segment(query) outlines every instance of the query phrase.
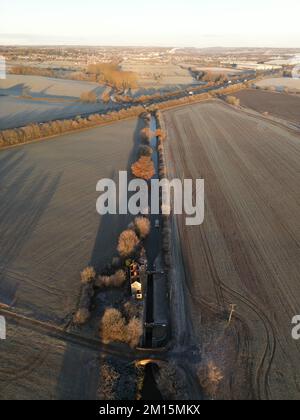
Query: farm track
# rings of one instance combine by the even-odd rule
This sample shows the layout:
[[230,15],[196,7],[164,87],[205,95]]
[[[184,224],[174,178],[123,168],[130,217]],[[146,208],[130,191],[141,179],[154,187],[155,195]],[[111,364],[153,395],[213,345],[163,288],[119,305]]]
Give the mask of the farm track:
[[[225,319],[230,304],[235,303],[238,308],[230,329],[234,331],[236,359],[232,359],[232,368],[225,379],[228,386],[222,390],[218,397],[234,399],[239,395],[248,399],[279,399],[287,397],[294,398],[298,395],[297,376],[290,371],[284,375],[286,364],[295,364],[300,348],[290,338],[290,321],[297,308],[297,298],[300,292],[297,285],[297,253],[299,256],[299,224],[296,219],[299,214],[299,205],[295,183],[298,175],[296,157],[300,150],[300,141],[294,131],[284,129],[282,125],[270,122],[265,118],[257,118],[252,114],[237,111],[219,102],[215,102],[164,112],[168,130],[168,153],[172,168],[171,175],[183,178],[206,178],[206,220],[201,228],[187,229],[181,216],[176,219],[183,247],[182,252],[186,273],[185,287],[187,300],[192,310],[191,322],[194,329],[206,329],[201,320],[201,314],[209,313],[212,318]],[[250,195],[257,205],[262,204],[262,208],[256,207],[258,219],[267,217],[265,224],[272,226],[275,245],[274,251],[284,254],[273,262],[278,268],[274,272],[271,261],[269,248],[265,248],[253,235],[252,225],[247,226],[247,212],[240,215],[238,211]],[[262,172],[270,170],[274,188],[284,188],[288,204],[287,208],[296,224],[293,229],[288,226],[292,221],[281,218],[284,213],[277,202],[275,190],[268,190],[267,195],[253,184],[262,168]],[[237,377],[246,376],[248,390],[244,396],[237,392],[242,386]],[[246,197],[233,195],[231,189],[245,191],[243,184],[248,187]],[[253,265],[251,254],[263,261],[260,266]],[[281,168],[281,178],[271,169],[273,165]],[[284,274],[284,265],[290,266],[290,277]],[[205,334],[198,338],[205,349]],[[252,121],[251,138],[247,127]],[[288,241],[288,252],[283,247],[284,241]],[[240,171],[234,177],[228,170]],[[276,139],[271,143],[266,136]],[[283,314],[285,321],[278,322]],[[262,229],[267,231],[267,227],[262,224]],[[298,288],[293,294],[292,287]],[[215,348],[219,346],[217,338]],[[246,169],[251,171],[244,175]],[[226,352],[226,341],[223,345]],[[286,383],[285,389],[281,382]]]
[[[121,357],[126,358],[126,354],[123,349],[119,350],[114,347],[116,346],[109,346],[105,345],[99,340],[95,338],[87,337],[74,333],[63,328],[22,315],[3,308],[3,305],[0,305],[0,314],[7,318],[5,319],[11,320],[18,323],[20,326],[28,328],[37,332],[47,334],[56,339],[64,342],[68,342],[74,344],[96,351],[100,351],[108,355]],[[131,356],[128,355],[129,360],[133,360],[137,356],[132,352]],[[1,373],[1,367],[0,370]]]

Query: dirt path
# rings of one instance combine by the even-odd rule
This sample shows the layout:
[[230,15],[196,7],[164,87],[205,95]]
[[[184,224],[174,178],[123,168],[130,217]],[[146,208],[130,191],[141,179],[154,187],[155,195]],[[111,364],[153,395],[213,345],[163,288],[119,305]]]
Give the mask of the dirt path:
[[[179,228],[185,272],[186,297],[195,341],[199,344],[202,360],[211,361],[221,370],[224,378],[217,392],[216,398],[277,399],[286,398],[299,399],[299,373],[297,369],[300,345],[291,339],[291,319],[299,310],[300,286],[299,280],[300,266],[300,198],[299,194],[300,174],[300,138],[284,129],[234,110],[222,104],[213,102],[165,112],[169,138],[169,153],[178,178],[205,178],[206,208],[205,222],[201,227],[189,228],[184,225],[184,219],[179,217],[177,221]],[[230,303],[237,305],[233,322],[228,326]]]

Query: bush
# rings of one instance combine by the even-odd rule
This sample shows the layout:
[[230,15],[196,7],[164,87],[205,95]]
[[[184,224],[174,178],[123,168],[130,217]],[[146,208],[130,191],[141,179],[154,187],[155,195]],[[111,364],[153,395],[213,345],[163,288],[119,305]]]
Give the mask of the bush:
[[132,89],[136,88],[137,84],[137,75],[133,72],[120,70],[117,63],[112,62],[110,63],[98,63],[89,65],[87,70],[89,74],[93,74],[99,76],[97,81],[101,81],[105,83],[109,86],[113,87],[117,90],[124,90],[132,88]]
[[216,394],[217,391],[220,384],[223,379],[223,376],[221,371],[214,363],[210,361],[207,365],[200,367],[198,371],[198,376],[200,380],[200,383],[205,393],[208,397],[215,398]]
[[153,149],[149,146],[145,145],[143,145],[139,147],[138,152],[138,156],[139,158],[143,156],[151,157],[153,153]]
[[96,279],[95,284],[95,286],[101,288],[106,288],[110,287],[110,276],[100,276]]
[[86,283],[82,285],[80,299],[79,298],[78,310],[74,318],[74,322],[80,325],[83,325],[89,319],[90,315],[90,311],[91,301],[93,297],[94,293],[93,283]]
[[105,312],[101,321],[100,329],[100,333],[102,340],[105,344],[109,344],[111,342],[126,342],[126,325],[125,320],[122,316],[121,312],[113,308],[108,308]]
[[144,112],[140,114],[140,118],[143,119],[146,123],[150,123],[151,119],[151,114],[147,112]]
[[76,313],[73,320],[75,324],[81,326],[85,324],[89,319],[91,315],[89,310],[86,308],[80,308]]
[[97,94],[96,96],[95,92],[91,91],[92,92],[83,92],[80,97],[80,100],[85,103],[96,103],[97,101]]
[[135,348],[139,345],[143,330],[142,322],[138,319],[134,318],[129,321],[129,322],[127,326],[127,335],[126,340],[129,345],[131,348]]
[[158,151],[160,154],[161,155],[164,149],[164,148],[163,144],[159,142],[158,147]]
[[112,287],[117,288],[123,286],[126,280],[126,274],[124,270],[118,270],[114,275],[110,276],[100,276],[97,281],[96,285],[101,288]]
[[150,180],[155,174],[155,169],[154,164],[151,158],[152,157],[143,156],[139,158],[139,159],[136,163],[132,165],[131,170],[132,168],[132,173],[135,177],[140,178],[146,180]]
[[130,319],[135,318],[139,318],[143,309],[142,308],[140,304],[137,302],[132,300],[127,302],[126,302],[124,306],[124,310],[126,318],[130,320]]
[[167,136],[165,131],[161,129],[157,129],[156,132],[156,136],[160,138],[159,139],[162,141],[165,141],[167,137]]
[[240,100],[234,96],[227,96],[226,98],[226,102],[231,105],[236,106],[240,106]]
[[107,104],[109,103],[111,98],[110,93],[111,92],[106,91],[102,94],[101,98],[103,102],[103,103]]
[[124,270],[118,270],[115,274],[110,277],[111,281],[112,287],[119,287],[123,286],[123,285],[126,281],[126,274]]
[[148,143],[149,143],[154,134],[150,129],[151,128],[146,127],[144,128],[140,131],[140,136],[142,141]]
[[81,280],[82,284],[86,284],[90,283],[94,280],[96,275],[95,271],[93,267],[86,267],[81,273]]
[[120,235],[118,245],[118,251],[122,258],[123,257],[128,257],[134,254],[135,251],[140,242],[135,232],[131,230],[126,230]]
[[163,166],[159,171],[159,175],[160,179],[163,179],[167,177],[167,172],[165,168]]
[[130,320],[128,324],[126,324],[126,321],[119,310],[112,308],[108,308],[105,312],[101,321],[100,326],[100,334],[102,341],[106,344],[113,342],[119,342],[128,344],[130,347],[134,348],[138,346],[143,330],[142,322],[138,318],[134,318]]
[[116,391],[115,393],[116,384],[119,380],[120,378],[120,374],[110,365],[106,363],[105,363],[100,366],[100,382],[99,380],[100,385],[98,389],[98,397],[100,400],[111,401],[116,399]]
[[135,228],[138,235],[141,239],[145,239],[150,233],[151,229],[151,225],[150,220],[144,217],[137,217],[136,219],[135,217],[134,224]]

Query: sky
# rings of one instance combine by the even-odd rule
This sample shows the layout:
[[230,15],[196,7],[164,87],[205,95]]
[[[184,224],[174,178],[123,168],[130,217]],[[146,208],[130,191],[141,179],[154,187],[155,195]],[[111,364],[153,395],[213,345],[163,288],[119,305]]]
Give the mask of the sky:
[[154,0],[150,1],[134,0],[28,0],[0,0],[0,45],[58,45],[62,44],[79,45],[102,45],[198,47],[212,47],[216,46],[233,47],[281,47],[300,48],[300,0],[294,0],[250,0],[246,1],[236,0]]

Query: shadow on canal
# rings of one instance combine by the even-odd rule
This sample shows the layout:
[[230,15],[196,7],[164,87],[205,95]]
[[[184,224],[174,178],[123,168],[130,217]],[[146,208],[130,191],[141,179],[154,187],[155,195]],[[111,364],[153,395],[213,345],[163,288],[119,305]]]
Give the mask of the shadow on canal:
[[152,363],[150,363],[146,365],[145,370],[145,376],[144,383],[141,395],[141,399],[145,401],[159,401],[163,400],[162,394],[160,392],[157,386],[155,378],[155,374],[157,373],[159,368],[156,364]]

